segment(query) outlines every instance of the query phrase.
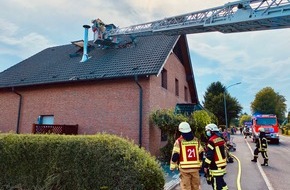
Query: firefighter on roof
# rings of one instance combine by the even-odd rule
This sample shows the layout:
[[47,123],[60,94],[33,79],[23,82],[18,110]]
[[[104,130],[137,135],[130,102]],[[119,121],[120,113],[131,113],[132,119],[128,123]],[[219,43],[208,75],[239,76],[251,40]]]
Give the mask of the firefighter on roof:
[[104,34],[105,36],[104,32],[106,31],[106,25],[98,18],[99,19],[95,19],[91,21],[93,24],[92,29],[96,36],[94,37],[100,40],[103,40],[105,38]]
[[95,30],[99,29],[101,32],[104,32],[106,28],[105,29],[105,25],[99,18],[97,19],[92,20],[93,25],[92,28],[95,33]]
[[207,180],[208,184],[211,184],[214,190],[227,190],[228,188],[226,183],[223,178],[226,173],[226,166],[227,164],[226,160],[225,145],[225,141],[220,133],[218,127],[214,124],[209,124],[205,127],[206,131],[206,134],[209,138],[207,145],[206,154],[206,158],[204,164],[204,170],[206,177],[207,175]]
[[268,141],[265,136],[265,132],[264,128],[259,128],[259,133],[260,131],[259,137],[256,142],[256,149],[254,151],[254,158],[250,161],[255,162],[257,162],[258,157],[258,153],[261,152],[261,154],[264,159],[264,163],[260,165],[264,166],[268,166],[268,157],[267,153]]
[[178,130],[181,132],[181,136],[176,140],[173,148],[170,166],[171,171],[178,168],[180,172],[180,185],[182,190],[196,190],[200,189],[200,179],[199,170],[201,166],[201,162],[200,160],[203,150],[201,146],[199,141],[193,136],[190,125],[186,122],[180,122]]

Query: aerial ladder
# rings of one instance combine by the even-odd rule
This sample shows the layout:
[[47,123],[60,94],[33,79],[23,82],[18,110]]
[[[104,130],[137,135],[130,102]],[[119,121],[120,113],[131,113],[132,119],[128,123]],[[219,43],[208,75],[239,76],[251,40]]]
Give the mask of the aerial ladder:
[[93,25],[92,29],[94,33],[94,43],[101,47],[110,47],[117,48],[133,42],[136,37],[155,35],[174,35],[189,34],[209,32],[231,33],[253,31],[267,30],[289,28],[290,26],[290,0],[243,0],[239,1],[226,3],[225,5],[181,15],[171,17],[151,22],[131,26],[122,28],[117,27],[113,24],[105,24],[99,19],[92,20]]

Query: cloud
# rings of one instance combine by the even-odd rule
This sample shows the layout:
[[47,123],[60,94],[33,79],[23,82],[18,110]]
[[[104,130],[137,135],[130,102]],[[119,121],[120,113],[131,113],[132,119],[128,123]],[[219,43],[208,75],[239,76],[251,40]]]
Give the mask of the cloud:
[[0,36],[5,36],[3,35],[10,36],[15,35],[16,31],[17,33],[18,27],[16,25],[10,22],[0,18]]
[[23,59],[36,53],[41,49],[44,49],[48,47],[53,45],[53,43],[43,36],[37,33],[29,33],[24,35],[20,35],[21,31],[19,27],[12,23],[8,23],[8,22],[2,19],[0,19],[0,44],[1,50],[0,55],[5,54],[17,56]]
[[[191,35],[188,40],[190,48],[194,53],[217,63],[215,69],[217,70],[221,69],[230,75],[234,75],[238,73],[252,74],[254,75],[267,74],[270,72],[284,72],[283,67],[290,65],[284,60],[289,60],[288,51],[288,45],[290,41],[289,36],[289,31],[283,30],[275,33],[265,32],[261,32],[258,34],[254,33],[234,34],[230,35],[218,34],[219,33],[197,34]],[[283,68],[277,67],[278,62]]]
[[213,82],[220,81],[225,85],[232,84],[236,82],[243,82],[239,87],[230,88],[231,94],[239,99],[246,112],[250,113],[250,104],[254,99],[257,92],[266,87],[271,87],[277,92],[285,97],[288,103],[290,99],[289,89],[290,89],[290,60],[288,44],[290,43],[290,36],[289,29],[280,29],[267,31],[253,32],[230,34],[224,34],[216,32],[210,33],[188,35],[188,40],[195,76],[196,83],[198,84],[199,98],[203,101],[203,95],[207,87]]

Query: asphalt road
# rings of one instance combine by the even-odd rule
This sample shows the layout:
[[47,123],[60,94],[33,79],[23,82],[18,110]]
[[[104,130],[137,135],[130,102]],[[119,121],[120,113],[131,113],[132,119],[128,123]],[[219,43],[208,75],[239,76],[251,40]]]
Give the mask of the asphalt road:
[[[253,157],[253,151],[255,147],[255,142],[254,144],[250,138],[245,139],[239,133],[231,136],[235,138],[233,140],[236,144],[236,151],[231,153],[239,159],[234,161],[234,163],[229,163],[227,166],[227,173],[225,176],[225,180],[230,190],[234,190],[238,189],[243,190],[286,190],[290,189],[290,137],[281,136],[280,145],[273,144],[269,144],[268,150],[269,162],[269,167],[263,167],[259,164],[264,163],[261,155],[260,154],[257,163],[251,162],[251,160]],[[201,175],[201,190],[212,190],[211,186],[207,184],[205,178]],[[180,190],[180,186],[176,185],[172,190]],[[239,170],[241,175],[240,179],[238,178]]]
[[[268,180],[268,189],[271,190],[286,190],[290,189],[290,137],[284,136],[280,136],[280,144],[269,144],[268,151],[269,163],[269,167],[263,167],[263,171]],[[254,143],[253,143],[249,140],[247,140],[248,144],[250,145],[253,150],[254,147]],[[259,160],[262,164],[263,163],[263,159],[259,154]]]

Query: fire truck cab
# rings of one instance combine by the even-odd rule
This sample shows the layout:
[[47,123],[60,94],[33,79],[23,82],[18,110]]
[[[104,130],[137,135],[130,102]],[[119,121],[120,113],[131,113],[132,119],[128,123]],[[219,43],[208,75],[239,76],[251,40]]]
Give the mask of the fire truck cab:
[[266,138],[270,141],[274,143],[279,144],[279,127],[276,115],[272,114],[258,114],[252,116],[252,136],[253,142],[257,142],[256,141],[259,137],[259,128],[264,128],[266,136]]

